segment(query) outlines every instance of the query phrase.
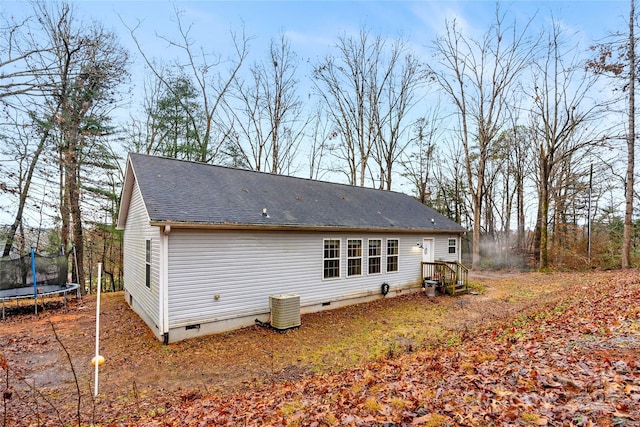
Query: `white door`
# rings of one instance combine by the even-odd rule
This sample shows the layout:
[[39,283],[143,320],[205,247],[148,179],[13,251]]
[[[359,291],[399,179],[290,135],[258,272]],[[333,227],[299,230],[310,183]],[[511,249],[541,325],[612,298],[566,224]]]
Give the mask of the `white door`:
[[434,239],[432,238],[425,238],[423,239],[422,250],[422,261],[425,262],[434,262]]

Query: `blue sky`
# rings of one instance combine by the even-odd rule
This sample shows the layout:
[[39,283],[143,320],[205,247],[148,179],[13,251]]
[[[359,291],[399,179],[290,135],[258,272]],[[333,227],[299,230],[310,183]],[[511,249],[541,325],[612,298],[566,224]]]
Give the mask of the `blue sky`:
[[[230,28],[239,29],[243,21],[247,32],[252,37],[255,51],[267,45],[269,40],[283,31],[289,35],[293,46],[301,57],[312,59],[323,54],[341,32],[354,32],[364,25],[376,33],[393,37],[401,34],[418,47],[425,47],[444,27],[445,18],[455,17],[471,29],[482,32],[493,17],[496,2],[487,0],[463,1],[208,1],[85,1],[73,1],[81,17],[88,20],[96,19],[120,35],[124,45],[131,46],[128,33],[121,20],[131,26],[141,21],[139,34],[144,35],[144,43],[150,50],[161,52],[164,44],[152,36],[156,33],[169,34],[175,27],[172,23],[174,6],[184,10],[187,20],[194,23],[193,37],[202,44],[223,50],[220,42],[226,40]],[[624,25],[629,5],[629,0],[589,1],[521,1],[500,2],[502,9],[517,17],[520,23],[537,14],[537,21],[542,22],[553,15],[563,21],[567,26],[584,35],[588,41],[598,39]],[[3,0],[0,5],[3,13],[20,13],[31,6],[24,2]]]
[[[174,6],[184,10],[187,20],[194,23],[194,36],[204,45],[216,46],[221,40],[225,40],[230,28],[239,29],[243,21],[247,32],[254,37],[253,44],[258,49],[266,45],[270,39],[283,31],[289,35],[295,49],[301,57],[313,59],[334,43],[336,36],[342,32],[354,32],[364,25],[376,33],[393,37],[401,34],[417,46],[427,46],[434,37],[444,29],[444,19],[454,17],[479,33],[484,30],[494,15],[496,1],[470,1],[196,1],[76,1],[78,11],[88,19],[97,19],[121,35],[123,43],[128,44],[128,35],[120,21],[120,17],[130,26],[141,20],[140,34],[150,36],[147,40],[150,49],[161,48],[162,44],[150,37],[156,32],[166,34],[175,27],[171,23]],[[542,22],[553,15],[590,41],[599,38],[623,26],[629,4],[628,0],[610,1],[514,1],[501,3],[501,8],[518,17],[520,23],[537,14],[537,21]]]

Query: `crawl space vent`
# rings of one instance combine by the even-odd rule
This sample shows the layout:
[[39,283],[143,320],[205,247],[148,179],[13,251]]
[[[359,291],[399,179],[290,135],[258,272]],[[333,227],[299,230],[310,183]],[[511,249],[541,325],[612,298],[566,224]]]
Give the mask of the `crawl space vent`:
[[300,326],[301,322],[300,311],[300,299],[299,295],[293,294],[282,294],[278,295],[270,295],[271,326],[281,330]]

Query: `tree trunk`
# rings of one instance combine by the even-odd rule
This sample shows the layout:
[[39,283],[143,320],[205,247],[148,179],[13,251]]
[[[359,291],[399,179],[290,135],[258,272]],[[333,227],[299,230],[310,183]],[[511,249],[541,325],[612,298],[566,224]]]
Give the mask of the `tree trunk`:
[[65,178],[68,195],[69,203],[68,207],[72,225],[73,243],[75,247],[75,254],[77,261],[77,265],[76,278],[81,294],[85,294],[84,277],[84,262],[83,253],[84,243],[83,239],[82,218],[80,206],[79,172],[80,168],[79,163],[79,130],[76,123],[69,129],[67,137],[68,145],[64,158]]
[[541,175],[540,191],[539,224],[539,269],[545,269],[548,267],[548,225],[549,205],[548,170],[545,162],[542,162]]
[[64,156],[65,156],[65,147],[60,147],[60,163],[59,170],[60,178],[59,176],[60,190],[60,213],[61,219],[60,238],[61,243],[64,247],[66,252],[71,251],[70,224],[70,209],[69,188],[66,184],[66,177]]
[[629,96],[628,100],[629,104],[628,110],[629,118],[627,141],[628,157],[625,184],[625,212],[621,261],[621,268],[631,268],[631,243],[633,223],[632,221],[633,209],[634,185],[634,167],[635,131],[635,45],[634,24],[635,0],[631,0],[629,26]]
[[525,228],[524,198],[524,186],[522,180],[521,175],[519,175],[519,179],[517,185],[517,247],[519,251],[524,252],[526,247]]

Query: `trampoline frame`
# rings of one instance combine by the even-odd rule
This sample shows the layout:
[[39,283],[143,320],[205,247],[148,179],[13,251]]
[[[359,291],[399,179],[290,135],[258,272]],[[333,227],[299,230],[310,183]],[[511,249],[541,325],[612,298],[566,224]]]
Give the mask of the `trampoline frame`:
[[34,299],[35,314],[37,314],[38,297],[41,298],[43,309],[45,296],[63,295],[65,307],[67,302],[67,294],[74,291],[79,295],[79,285],[75,283],[69,283],[71,284],[55,285],[39,285],[35,287],[35,294],[34,291],[34,287],[32,286],[0,290],[0,301],[2,304],[2,320],[6,319],[5,302],[15,300],[17,304],[20,299]]

